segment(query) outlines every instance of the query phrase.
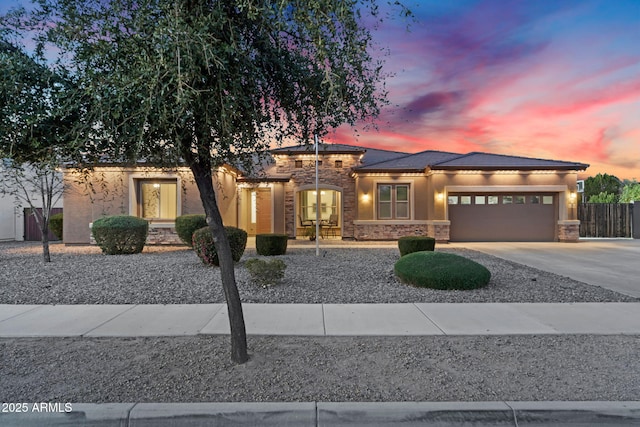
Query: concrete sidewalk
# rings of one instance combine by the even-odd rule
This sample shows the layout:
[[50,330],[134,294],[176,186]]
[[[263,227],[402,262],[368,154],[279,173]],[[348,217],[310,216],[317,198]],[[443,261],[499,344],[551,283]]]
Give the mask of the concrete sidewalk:
[[[640,334],[640,303],[492,303],[444,304],[416,303],[412,304],[243,304],[247,333],[257,335],[332,336],[386,336],[568,334]],[[80,336],[89,337],[171,336],[207,334],[229,334],[228,312],[225,304],[197,304],[193,305],[0,305],[0,337]]]
[[441,427],[467,425],[479,427],[488,426],[611,426],[636,426],[640,424],[640,402],[519,402],[498,401],[494,402],[390,402],[344,403],[322,402],[244,403],[122,403],[100,404],[68,404],[69,412],[37,412],[32,404],[27,404],[27,412],[0,413],[0,426],[113,426],[136,427],[193,426],[285,426],[308,427],[331,426],[437,426]]

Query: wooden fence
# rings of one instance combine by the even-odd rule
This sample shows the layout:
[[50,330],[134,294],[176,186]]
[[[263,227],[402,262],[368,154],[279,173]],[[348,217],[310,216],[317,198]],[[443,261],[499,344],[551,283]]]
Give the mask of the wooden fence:
[[[42,234],[40,229],[35,218],[31,213],[31,209],[25,207],[24,212],[24,237],[23,235],[25,241],[40,241]],[[51,215],[62,213],[63,209],[61,208],[52,208]],[[60,240],[49,230],[48,236],[50,241]],[[36,209],[41,210],[41,207]]]
[[632,237],[633,227],[633,212],[634,204],[615,204],[593,203],[583,203],[578,205],[578,218],[580,221],[580,237],[623,237],[628,238]]

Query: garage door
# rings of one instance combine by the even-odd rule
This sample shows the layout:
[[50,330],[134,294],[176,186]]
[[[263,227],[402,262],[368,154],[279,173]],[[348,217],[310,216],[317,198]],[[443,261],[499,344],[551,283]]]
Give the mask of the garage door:
[[557,196],[553,194],[523,193],[516,194],[476,193],[449,193],[448,198],[448,211],[450,224],[450,241],[554,241],[556,237],[557,209]]

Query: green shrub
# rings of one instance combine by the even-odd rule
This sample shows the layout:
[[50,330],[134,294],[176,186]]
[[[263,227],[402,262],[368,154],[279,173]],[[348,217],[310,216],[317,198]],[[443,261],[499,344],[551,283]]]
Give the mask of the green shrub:
[[256,250],[259,255],[269,256],[280,255],[284,255],[286,252],[288,240],[288,235],[284,234],[258,234],[256,237]]
[[49,228],[54,235],[59,239],[62,240],[63,236],[63,213],[59,213],[51,216],[49,220]]
[[414,252],[425,251],[434,251],[435,245],[436,242],[434,238],[426,236],[405,236],[398,239],[398,246],[400,251],[401,257]]
[[269,261],[254,258],[247,261],[244,265],[246,269],[249,273],[254,283],[266,288],[271,285],[274,285],[284,278],[284,274],[286,267],[286,265],[282,259],[273,259]]
[[92,228],[92,232],[97,244],[101,249],[103,253],[110,255],[119,254],[130,254],[139,253],[143,250],[147,237],[149,224],[146,220],[132,216],[120,215],[101,218],[93,222]]
[[175,221],[175,227],[178,237],[186,244],[192,248],[193,243],[193,233],[197,230],[207,226],[205,214],[189,214],[177,217]]
[[[208,226],[196,230],[193,234],[193,241],[192,245],[196,253],[203,263],[211,265],[219,266],[219,260],[209,227]],[[231,249],[233,261],[238,262],[241,258],[246,247],[247,239],[247,233],[239,228],[227,226],[225,230]]]
[[485,286],[489,282],[491,274],[485,267],[469,259],[454,254],[438,252],[423,251],[412,253],[402,257],[396,262],[394,270],[399,279],[406,283],[416,286],[447,290],[456,289],[460,290],[473,289]]

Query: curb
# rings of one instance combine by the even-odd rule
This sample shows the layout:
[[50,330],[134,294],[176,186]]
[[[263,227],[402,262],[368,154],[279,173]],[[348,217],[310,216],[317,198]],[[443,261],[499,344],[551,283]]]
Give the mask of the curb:
[[106,427],[111,426],[135,427],[166,426],[287,426],[313,427],[344,426],[446,426],[471,425],[478,427],[487,426],[622,426],[640,426],[640,401],[622,402],[613,401],[547,402],[521,402],[498,401],[494,402],[281,402],[259,403],[120,403],[98,404],[68,403],[4,403],[0,417],[0,426],[47,426],[51,427],[76,426]]

